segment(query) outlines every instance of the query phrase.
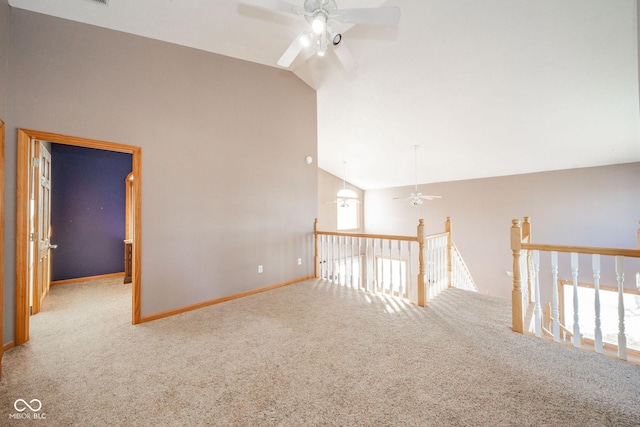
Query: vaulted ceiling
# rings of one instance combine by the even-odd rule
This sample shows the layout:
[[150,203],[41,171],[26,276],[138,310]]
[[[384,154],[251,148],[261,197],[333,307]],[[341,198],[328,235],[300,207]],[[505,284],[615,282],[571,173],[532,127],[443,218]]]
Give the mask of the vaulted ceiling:
[[[636,0],[336,0],[340,8],[395,6],[401,7],[400,25],[393,27],[355,25],[343,28],[343,38],[360,67],[346,73],[333,54],[296,61],[290,70],[318,92],[318,166],[342,178],[347,164],[347,180],[364,189],[412,185],[414,181],[414,145],[418,145],[418,182],[427,183],[640,161],[640,126],[638,78],[638,17]],[[266,10],[229,0],[108,0],[106,6],[94,0],[8,0],[11,6],[204,50],[273,67],[294,38],[309,24],[303,17]],[[288,0],[302,5],[303,0]]]

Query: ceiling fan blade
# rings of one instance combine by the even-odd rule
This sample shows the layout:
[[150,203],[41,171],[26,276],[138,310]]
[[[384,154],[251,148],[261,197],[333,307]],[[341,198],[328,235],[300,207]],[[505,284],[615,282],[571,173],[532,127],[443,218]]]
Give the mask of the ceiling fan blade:
[[240,0],[240,4],[241,3],[261,8],[299,15],[304,14],[304,9],[300,6],[281,0]]
[[418,197],[427,200],[438,199],[442,198],[441,196],[429,195],[420,195],[416,197]]
[[334,51],[336,55],[344,68],[348,73],[354,70],[359,66],[353,57],[351,52],[343,41],[340,41],[340,43],[334,46]]
[[300,38],[306,34],[303,32],[297,36],[280,58],[277,62],[278,65],[285,68],[289,68],[298,55],[300,53],[304,46]]
[[379,8],[365,8],[345,9],[340,11],[336,18],[339,22],[358,24],[389,25],[398,25],[400,18],[400,8],[396,7],[383,7]]

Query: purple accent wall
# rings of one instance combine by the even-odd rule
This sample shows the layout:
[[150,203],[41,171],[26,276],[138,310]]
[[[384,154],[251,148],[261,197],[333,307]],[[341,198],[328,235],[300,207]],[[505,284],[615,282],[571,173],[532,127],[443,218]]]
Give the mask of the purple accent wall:
[[127,154],[60,144],[52,144],[52,204],[51,221],[52,229],[51,244],[57,244],[58,248],[52,251],[52,281],[106,274],[124,271],[125,205],[125,179],[132,169],[132,156]]

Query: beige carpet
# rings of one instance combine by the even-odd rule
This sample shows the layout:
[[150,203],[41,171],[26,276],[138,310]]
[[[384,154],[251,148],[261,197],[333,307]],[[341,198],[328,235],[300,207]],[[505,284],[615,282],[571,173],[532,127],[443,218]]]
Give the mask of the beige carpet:
[[[55,286],[43,312],[32,318],[31,341],[4,354],[4,372],[0,386],[0,425],[156,426],[189,425],[252,426],[358,425],[377,426],[640,426],[640,366],[514,333],[510,329],[510,305],[506,299],[449,289],[427,308],[420,308],[335,285],[313,280],[137,326],[130,326],[130,287],[115,279],[100,282]],[[35,413],[18,401],[19,413],[13,406],[19,398],[29,403],[38,398],[43,407]],[[16,419],[16,414],[30,414],[30,419]]]

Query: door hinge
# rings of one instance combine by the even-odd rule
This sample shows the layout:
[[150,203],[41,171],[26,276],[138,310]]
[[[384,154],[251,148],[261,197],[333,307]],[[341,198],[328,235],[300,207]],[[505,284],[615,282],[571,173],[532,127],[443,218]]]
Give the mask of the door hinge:
[[40,164],[39,158],[34,157],[33,159],[32,157],[32,166],[33,168],[37,168],[41,165]]
[[38,233],[31,233],[30,237],[31,241],[38,241]]

